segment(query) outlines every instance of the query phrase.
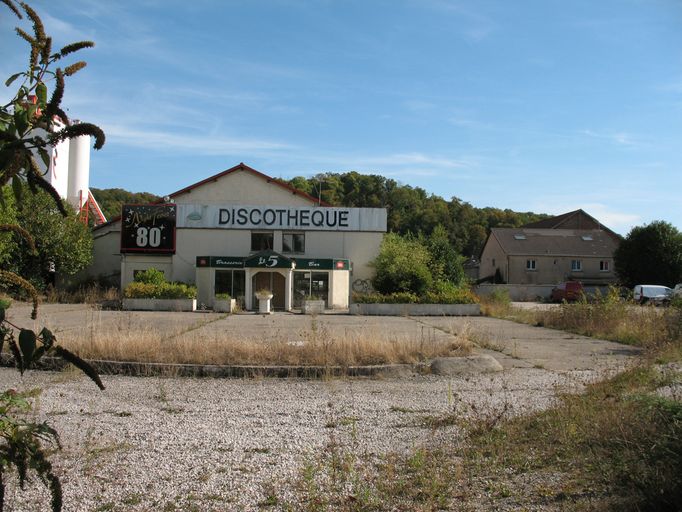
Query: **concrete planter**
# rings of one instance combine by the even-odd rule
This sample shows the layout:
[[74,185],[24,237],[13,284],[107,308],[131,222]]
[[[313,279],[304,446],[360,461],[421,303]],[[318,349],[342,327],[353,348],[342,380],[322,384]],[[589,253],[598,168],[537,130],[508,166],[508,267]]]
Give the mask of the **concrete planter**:
[[124,298],[122,301],[122,309],[126,310],[161,311],[196,311],[196,299],[134,299]]
[[272,314],[271,307],[271,300],[274,295],[270,292],[264,291],[260,291],[255,294],[258,300],[259,304],[259,314]]
[[324,300],[304,300],[301,309],[303,314],[310,314],[308,315],[317,314],[323,314],[325,310],[325,304]]
[[357,303],[351,304],[349,312],[354,315],[399,316],[480,316],[480,304],[371,304]]
[[213,310],[216,312],[222,312],[231,313],[235,310],[236,306],[236,299],[215,299],[213,305]]

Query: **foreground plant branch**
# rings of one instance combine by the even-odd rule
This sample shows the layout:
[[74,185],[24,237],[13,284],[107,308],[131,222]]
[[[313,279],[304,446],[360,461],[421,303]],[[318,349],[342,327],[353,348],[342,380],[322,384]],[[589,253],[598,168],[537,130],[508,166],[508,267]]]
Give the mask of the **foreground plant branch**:
[[[53,52],[51,37],[47,36],[41,18],[27,3],[10,0],[0,0],[20,21],[25,16],[31,22],[32,34],[17,26],[16,34],[30,45],[27,70],[12,74],[4,84],[8,87],[18,81],[20,85],[10,101],[0,107],[0,188],[10,183],[17,203],[22,204],[25,188],[34,195],[42,190],[48,193],[63,216],[67,217],[68,213],[57,191],[44,176],[37,159],[42,160],[45,169],[49,169],[50,161],[49,147],[62,141],[86,135],[93,136],[95,149],[101,149],[105,140],[102,130],[93,124],[85,123],[72,124],[61,107],[66,79],[85,67],[86,63],[80,60],[63,68],[54,66],[62,59],[80,50],[94,46],[89,40],[73,43]],[[10,390],[0,395],[0,512],[4,509],[6,473],[14,469],[18,475],[20,486],[23,490],[33,471],[51,493],[51,509],[55,512],[62,510],[62,492],[60,480],[55,473],[44,444],[60,447],[58,433],[45,423],[38,423],[26,420],[23,416],[30,410],[29,396]],[[0,307],[0,352],[6,344],[13,357],[15,365],[21,374],[47,354],[59,357],[79,368],[103,390],[104,386],[93,368],[76,354],[56,344],[56,337],[45,327],[38,333],[30,329],[20,329],[5,318],[5,309]],[[36,319],[38,308],[38,292],[27,279],[3,267],[0,271],[0,286],[31,297],[33,302],[32,318]],[[24,240],[31,252],[36,253],[34,240],[22,226],[0,224],[0,232],[10,232]],[[4,196],[0,193],[0,208],[6,208]],[[48,100],[48,84],[53,90]]]

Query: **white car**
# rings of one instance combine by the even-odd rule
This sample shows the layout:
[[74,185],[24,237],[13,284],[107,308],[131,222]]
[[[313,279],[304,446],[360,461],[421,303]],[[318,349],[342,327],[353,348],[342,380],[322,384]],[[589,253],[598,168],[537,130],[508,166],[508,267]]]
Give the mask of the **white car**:
[[664,304],[669,302],[673,293],[673,289],[665,286],[657,285],[636,285],[633,290],[634,300],[641,304],[649,303],[656,304]]

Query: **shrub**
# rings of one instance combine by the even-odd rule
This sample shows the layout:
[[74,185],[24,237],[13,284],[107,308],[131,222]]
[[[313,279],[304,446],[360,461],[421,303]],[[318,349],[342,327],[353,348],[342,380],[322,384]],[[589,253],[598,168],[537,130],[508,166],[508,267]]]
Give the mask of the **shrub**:
[[222,300],[230,300],[231,298],[230,294],[228,293],[219,293],[215,294],[215,299]]
[[391,294],[395,292],[410,292],[422,295],[431,285],[433,280],[429,266],[431,258],[427,249],[419,240],[408,236],[402,237],[394,233],[388,233],[382,242],[379,254],[373,263],[376,270],[376,274],[373,283],[374,288],[382,294]]
[[419,303],[442,304],[470,304],[477,303],[478,299],[468,286],[458,286],[446,281],[440,281],[435,284],[433,288],[420,297]]
[[397,292],[388,294],[372,293],[353,293],[353,302],[357,303],[376,304],[392,304],[415,303],[419,302],[418,296],[409,292]]
[[493,290],[490,294],[486,296],[486,301],[494,304],[503,305],[509,305],[511,302],[509,291],[506,289],[502,289],[498,288]]
[[149,284],[157,285],[161,285],[167,282],[165,276],[163,272],[155,268],[149,268],[149,269],[136,273],[134,280],[135,282]]
[[467,287],[458,287],[449,283],[445,283],[439,289],[428,291],[421,296],[415,294],[410,292],[397,292],[388,294],[372,293],[353,293],[353,303],[380,304],[469,304],[478,302],[477,298]]
[[132,282],[124,289],[124,296],[127,298],[166,299],[194,299],[197,295],[197,291],[196,287],[181,283],[171,283],[165,282],[161,284],[156,284],[137,282]]

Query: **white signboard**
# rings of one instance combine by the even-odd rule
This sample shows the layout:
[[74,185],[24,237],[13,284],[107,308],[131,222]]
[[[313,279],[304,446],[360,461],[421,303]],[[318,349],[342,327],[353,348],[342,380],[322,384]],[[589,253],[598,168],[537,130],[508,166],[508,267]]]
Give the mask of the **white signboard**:
[[211,205],[177,204],[177,228],[267,229],[276,230],[360,231],[385,232],[387,228],[387,213],[385,208],[347,208],[325,207],[289,207],[238,205]]

